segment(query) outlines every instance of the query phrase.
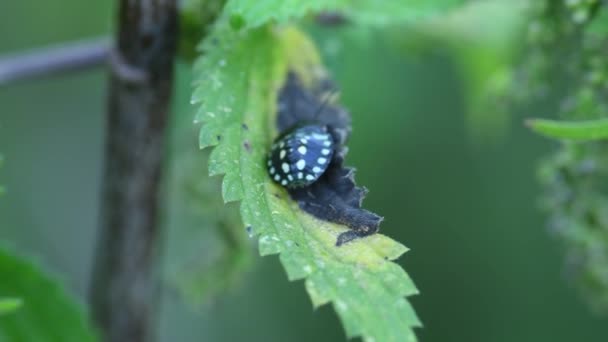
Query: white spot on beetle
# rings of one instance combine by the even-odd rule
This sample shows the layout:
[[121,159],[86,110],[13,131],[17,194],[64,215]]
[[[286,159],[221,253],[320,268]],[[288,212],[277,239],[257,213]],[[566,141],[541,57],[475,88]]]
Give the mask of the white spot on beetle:
[[329,155],[330,151],[329,149],[322,149],[321,152],[321,154],[325,155]]
[[328,140],[325,140],[323,143],[324,146],[329,147],[331,144],[332,143]]
[[299,172],[297,176],[298,179],[303,179],[303,173],[301,172]]
[[281,183],[281,185],[286,186],[288,182],[286,181],[288,180],[282,180]]
[[290,168],[288,164],[286,163],[282,163],[282,166],[281,164],[282,170],[285,171],[283,172],[287,174],[290,170]]
[[301,159],[296,163],[296,166],[298,170],[303,170],[305,168],[306,164],[305,160]]
[[316,167],[313,167],[313,172],[316,173],[320,173],[322,171],[321,168],[317,167],[319,166],[314,166]]
[[280,182],[280,177],[278,174],[274,176],[274,180],[278,182],[279,180]]
[[287,177],[289,181],[293,181],[294,179],[292,175],[290,174],[288,175],[287,176]]
[[307,150],[306,146],[301,146],[298,148],[298,152],[303,155],[305,155],[307,151]]
[[276,171],[274,167],[271,167],[269,171],[271,175],[274,175],[275,171]]
[[324,165],[327,161],[327,159],[322,157],[318,158],[317,162],[322,165]]
[[286,156],[286,152],[283,148],[280,152],[280,159],[282,159]]
[[307,176],[306,174],[306,180],[311,181],[312,181],[316,178],[312,175],[308,174]]

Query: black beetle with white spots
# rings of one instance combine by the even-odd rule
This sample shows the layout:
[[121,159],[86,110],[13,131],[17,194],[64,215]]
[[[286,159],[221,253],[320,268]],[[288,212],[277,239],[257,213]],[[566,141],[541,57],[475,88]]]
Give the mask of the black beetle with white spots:
[[285,187],[291,189],[305,187],[317,181],[328,168],[334,154],[335,144],[333,137],[328,131],[327,127],[319,124],[307,124],[294,127],[277,138],[272,145],[267,162],[267,166],[268,172],[272,180]]

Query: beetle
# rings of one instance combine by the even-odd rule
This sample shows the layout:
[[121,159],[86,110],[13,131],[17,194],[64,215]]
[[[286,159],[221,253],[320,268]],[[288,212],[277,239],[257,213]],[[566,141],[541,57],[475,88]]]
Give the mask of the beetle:
[[315,182],[320,178],[330,165],[335,149],[335,143],[334,139],[328,131],[328,127],[314,122],[297,125],[276,138],[269,153],[267,161],[267,170],[272,180],[285,187],[291,189],[305,187]]
[[300,209],[321,220],[346,226],[351,229],[339,234],[336,239],[336,246],[340,246],[351,241],[371,235],[378,231],[382,217],[362,208],[362,202],[367,192],[365,188],[357,187],[354,178],[354,169],[343,165],[347,149],[346,142],[351,130],[351,119],[347,110],[336,104],[326,107],[329,101],[335,99],[336,90],[330,79],[320,79],[309,88],[303,87],[296,73],[289,71],[286,82],[279,92],[277,104],[276,126],[279,132],[278,137],[269,145],[266,159],[262,162],[270,179],[287,190],[288,195],[298,204]]
[[271,147],[267,160],[267,171],[273,181],[289,189],[303,188],[316,182],[327,170],[331,162],[336,149],[337,143],[328,126],[319,122],[318,117],[335,93],[334,89],[312,114],[312,118],[296,124],[277,137]]

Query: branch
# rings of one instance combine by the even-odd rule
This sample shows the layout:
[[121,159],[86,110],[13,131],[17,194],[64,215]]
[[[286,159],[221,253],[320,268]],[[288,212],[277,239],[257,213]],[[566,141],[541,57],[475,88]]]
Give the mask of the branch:
[[107,59],[110,48],[109,40],[106,38],[99,38],[90,40],[65,44],[57,46],[38,49],[26,53],[22,53],[0,57],[0,85],[4,85],[14,81],[23,80],[69,72],[79,71],[103,65]]
[[111,74],[109,91],[105,159],[105,172],[103,182],[100,226],[90,298],[93,315],[101,330],[104,341],[119,342],[139,342],[152,340],[159,289],[158,265],[159,217],[159,185],[161,174],[165,135],[171,93],[178,24],[176,0],[119,0],[117,46],[110,63]]

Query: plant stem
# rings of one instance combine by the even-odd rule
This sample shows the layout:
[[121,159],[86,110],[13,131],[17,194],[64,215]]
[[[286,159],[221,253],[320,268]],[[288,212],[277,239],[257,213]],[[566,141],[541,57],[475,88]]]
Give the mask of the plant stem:
[[107,59],[110,48],[108,38],[99,38],[85,41],[65,44],[56,46],[33,50],[33,51],[0,57],[0,86],[11,82],[62,73],[81,70],[103,65]]
[[100,226],[90,297],[93,316],[100,328],[104,341],[119,342],[136,342],[152,340],[159,292],[158,261],[159,221],[159,187],[163,156],[165,135],[171,92],[178,26],[177,0],[120,0],[116,48],[110,60],[110,76],[105,157],[105,172],[103,182]]

